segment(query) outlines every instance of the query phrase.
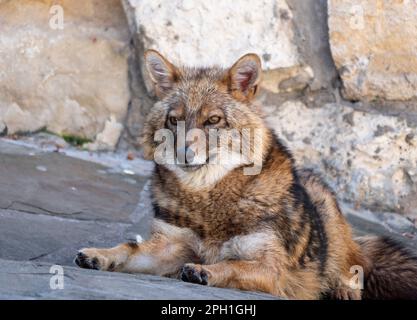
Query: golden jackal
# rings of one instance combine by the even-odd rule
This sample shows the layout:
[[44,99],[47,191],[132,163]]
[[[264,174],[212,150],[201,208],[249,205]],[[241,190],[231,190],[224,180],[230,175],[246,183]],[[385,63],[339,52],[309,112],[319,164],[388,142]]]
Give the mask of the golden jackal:
[[[145,53],[146,66],[160,101],[151,110],[144,129],[143,146],[146,156],[152,159],[158,147],[155,136],[159,129],[172,131],[176,156],[186,156],[181,163],[156,163],[152,181],[152,192],[155,216],[151,238],[143,243],[129,243],[106,249],[89,248],[80,250],[75,261],[80,267],[111,271],[136,272],[175,277],[186,281],[204,285],[266,292],[277,296],[298,299],[317,299],[327,297],[338,299],[374,299],[417,298],[417,258],[400,245],[389,239],[372,237],[353,240],[350,227],[341,213],[333,192],[315,175],[309,171],[296,169],[292,156],[266,125],[253,101],[260,83],[262,63],[256,54],[248,54],[239,59],[230,69],[176,67],[156,51],[150,50]],[[196,164],[191,158],[198,152],[191,147],[195,140],[180,144],[178,126],[181,121],[186,132],[196,128],[206,134],[205,151],[214,151],[207,138],[212,130],[233,130],[237,132],[225,146],[241,138],[244,130],[256,131],[261,143],[252,138],[240,145],[240,151],[245,147],[254,153],[253,162],[260,160],[262,164],[258,174],[244,174],[250,164],[245,159],[234,154],[225,161],[214,161],[210,155]],[[352,269],[363,270],[363,287],[352,282]]]

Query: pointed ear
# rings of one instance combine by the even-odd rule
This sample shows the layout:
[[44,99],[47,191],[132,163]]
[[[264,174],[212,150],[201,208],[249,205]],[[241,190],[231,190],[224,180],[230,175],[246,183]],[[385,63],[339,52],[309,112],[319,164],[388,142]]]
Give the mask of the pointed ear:
[[233,96],[238,100],[243,101],[248,101],[252,99],[255,95],[257,91],[258,86],[261,80],[262,69],[261,60],[258,55],[250,53],[245,55],[238,60],[230,69],[228,73],[229,87]]
[[150,78],[153,83],[155,87],[156,95],[160,98],[164,97],[168,91],[172,89],[177,79],[179,74],[178,69],[158,52],[154,50],[147,50],[144,55],[146,68],[149,74]]

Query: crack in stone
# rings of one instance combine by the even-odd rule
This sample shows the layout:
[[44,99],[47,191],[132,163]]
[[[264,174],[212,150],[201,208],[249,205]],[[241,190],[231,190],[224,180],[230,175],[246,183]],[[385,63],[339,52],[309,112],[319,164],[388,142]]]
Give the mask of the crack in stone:
[[78,211],[69,213],[52,211],[39,206],[33,205],[25,202],[19,201],[13,201],[9,206],[5,208],[0,208],[7,210],[7,209],[12,210],[14,210],[27,213],[36,214],[38,213],[18,208],[13,208],[14,205],[18,204],[39,210],[44,212],[48,215],[53,216],[58,216],[60,217],[65,216],[69,216],[78,215],[83,213],[82,211]]
[[[55,273],[43,272],[15,272],[17,273],[11,272],[0,272],[0,274],[15,275],[36,275],[45,276],[45,275],[49,276],[53,276],[54,274]],[[64,273],[63,276],[75,281],[75,278]]]
[[28,261],[34,261],[38,259],[46,256],[53,253],[58,251],[60,249],[56,250],[50,252],[44,253],[34,257],[28,259]]
[[[0,210],[11,210],[28,214],[37,215],[41,215],[75,221],[81,222],[92,222],[107,223],[105,224],[111,223],[116,225],[125,226],[131,226],[132,224],[131,222],[115,221],[106,219],[98,218],[92,218],[92,219],[84,217],[74,217],[86,212],[81,211],[70,213],[62,213],[50,211],[39,207],[22,202],[18,201],[13,201],[11,204],[5,207],[0,206]],[[20,208],[13,208],[14,204],[19,204],[34,208],[44,212],[45,213],[34,212]]]

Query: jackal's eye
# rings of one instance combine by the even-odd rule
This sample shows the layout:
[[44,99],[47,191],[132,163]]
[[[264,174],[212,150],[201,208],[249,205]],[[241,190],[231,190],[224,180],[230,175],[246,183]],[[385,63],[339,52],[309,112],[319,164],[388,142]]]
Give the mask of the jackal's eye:
[[220,122],[221,118],[218,116],[211,116],[207,121],[208,124],[216,124]]
[[172,125],[176,125],[177,123],[177,118],[172,116],[170,118],[169,116],[169,121]]

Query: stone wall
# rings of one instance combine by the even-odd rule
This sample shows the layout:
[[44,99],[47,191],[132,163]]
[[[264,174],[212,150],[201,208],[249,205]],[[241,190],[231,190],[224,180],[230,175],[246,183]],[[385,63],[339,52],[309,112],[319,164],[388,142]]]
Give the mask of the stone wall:
[[[155,100],[143,66],[142,55],[145,49],[154,48],[166,55],[170,60],[190,65],[231,64],[244,53],[255,52],[261,57],[264,68],[262,88],[258,103],[262,104],[269,124],[293,151],[299,165],[311,167],[320,172],[336,191],[340,199],[352,203],[357,207],[383,212],[396,212],[417,218],[417,80],[417,1],[349,0],[271,0],[205,1],[201,0],[41,1],[0,1],[0,63],[9,67],[0,71],[0,132],[6,125],[9,132],[36,130],[43,127],[58,133],[81,134],[95,141],[90,148],[113,148],[123,128],[119,149],[138,147],[137,139],[145,117]],[[45,22],[48,17],[48,7],[55,3],[62,3],[66,13],[66,28],[60,32],[51,30]],[[30,24],[25,20],[31,14]]]

